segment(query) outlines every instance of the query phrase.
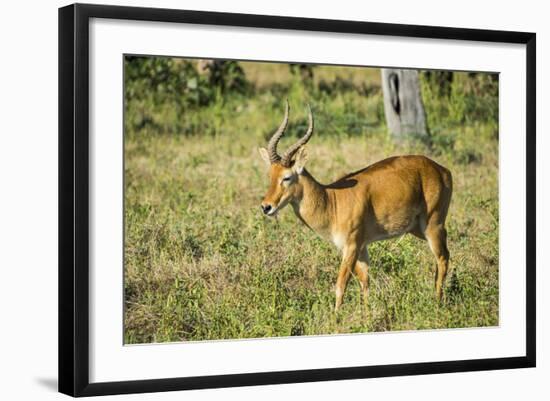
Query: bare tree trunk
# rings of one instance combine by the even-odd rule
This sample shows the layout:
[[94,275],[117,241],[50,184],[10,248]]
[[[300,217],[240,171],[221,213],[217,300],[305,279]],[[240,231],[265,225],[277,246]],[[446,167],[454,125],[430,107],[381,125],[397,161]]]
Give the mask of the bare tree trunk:
[[381,69],[382,81],[382,86],[384,98],[384,108],[387,125],[392,135],[396,138],[401,139],[408,135],[427,136],[428,132],[424,107],[421,96],[420,85],[418,71],[414,70],[400,69]]

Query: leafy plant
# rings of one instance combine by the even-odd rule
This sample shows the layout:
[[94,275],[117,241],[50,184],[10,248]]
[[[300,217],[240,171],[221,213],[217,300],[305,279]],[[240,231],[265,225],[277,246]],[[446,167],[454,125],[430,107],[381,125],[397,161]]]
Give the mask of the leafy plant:
[[[244,74],[238,63],[229,61],[212,63],[200,73],[197,67],[197,62],[175,58],[165,57],[126,56],[124,64],[125,74],[125,107],[127,111],[126,122],[127,127],[139,129],[149,126],[165,131],[171,128],[179,131],[182,127],[180,119],[184,113],[190,110],[206,106],[221,99],[224,94],[231,91],[238,93],[244,93],[248,87],[244,78]],[[170,127],[165,124],[167,119],[176,120],[176,124]]]

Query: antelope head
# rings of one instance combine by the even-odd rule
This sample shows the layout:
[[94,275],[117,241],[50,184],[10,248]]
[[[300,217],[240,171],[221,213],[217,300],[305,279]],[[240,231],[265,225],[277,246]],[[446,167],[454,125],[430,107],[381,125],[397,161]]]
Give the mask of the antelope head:
[[260,148],[259,151],[262,158],[269,165],[269,176],[270,182],[268,190],[263,199],[261,206],[263,213],[268,216],[274,216],[289,203],[302,197],[302,186],[299,179],[304,171],[304,167],[307,157],[304,145],[309,141],[313,132],[313,116],[311,110],[308,105],[309,119],[309,126],[305,135],[301,138],[285,152],[282,156],[277,153],[277,145],[284,133],[288,125],[289,109],[289,105],[287,101],[283,120],[279,127],[268,142],[267,148]]

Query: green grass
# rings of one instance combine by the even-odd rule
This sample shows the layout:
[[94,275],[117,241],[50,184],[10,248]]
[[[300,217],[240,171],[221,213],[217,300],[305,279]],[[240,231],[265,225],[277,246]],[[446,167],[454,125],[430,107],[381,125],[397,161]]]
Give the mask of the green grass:
[[[167,104],[147,117],[156,123],[136,128],[126,123],[125,144],[125,343],[205,340],[401,330],[489,326],[498,325],[498,147],[494,122],[467,121],[439,125],[432,145],[412,140],[401,144],[394,143],[386,132],[377,72],[342,68],[335,72],[328,69],[316,72],[316,82],[342,80],[350,85],[340,85],[331,93],[321,91],[319,84],[311,92],[290,76],[285,79],[285,65],[272,66],[271,79],[262,74],[261,66],[246,64],[244,69],[253,83],[261,79],[252,95],[221,96],[207,106],[178,114]],[[425,242],[409,235],[371,245],[370,293],[368,313],[362,303],[357,279],[351,278],[341,310],[334,314],[334,288],[339,262],[338,251],[299,222],[289,207],[276,220],[263,217],[259,205],[267,186],[266,168],[257,152],[281,120],[286,96],[292,105],[289,135],[281,144],[283,149],[306,128],[305,101],[311,102],[316,119],[316,132],[310,142],[308,170],[320,181],[325,183],[391,155],[414,153],[425,154],[453,171],[454,192],[447,224],[452,266],[446,283],[444,303],[440,304],[434,298],[435,261]],[[147,112],[142,103],[129,103],[126,116]]]

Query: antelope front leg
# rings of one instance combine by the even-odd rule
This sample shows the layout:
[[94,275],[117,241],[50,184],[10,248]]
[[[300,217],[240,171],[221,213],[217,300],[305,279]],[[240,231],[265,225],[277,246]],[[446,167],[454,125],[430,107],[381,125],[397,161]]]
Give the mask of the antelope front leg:
[[344,293],[346,285],[352,270],[354,267],[358,257],[357,251],[356,247],[352,246],[344,247],[342,261],[340,267],[335,290],[336,296],[335,309],[335,313],[339,309],[342,303]]
[[369,306],[368,305],[369,279],[368,281],[368,268],[370,263],[368,251],[366,247],[359,253],[357,261],[355,265],[355,273],[360,283],[362,295],[365,307]]

